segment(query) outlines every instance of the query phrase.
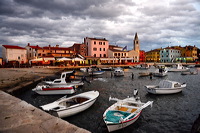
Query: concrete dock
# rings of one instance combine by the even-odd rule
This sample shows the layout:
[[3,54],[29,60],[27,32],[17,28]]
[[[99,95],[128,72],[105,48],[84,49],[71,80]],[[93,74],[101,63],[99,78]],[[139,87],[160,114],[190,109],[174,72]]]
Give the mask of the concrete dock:
[[0,132],[7,133],[25,133],[29,132],[36,133],[90,133],[90,132],[84,129],[78,127],[69,123],[68,122],[61,119],[53,116],[35,107],[30,104],[2,91],[0,91]]

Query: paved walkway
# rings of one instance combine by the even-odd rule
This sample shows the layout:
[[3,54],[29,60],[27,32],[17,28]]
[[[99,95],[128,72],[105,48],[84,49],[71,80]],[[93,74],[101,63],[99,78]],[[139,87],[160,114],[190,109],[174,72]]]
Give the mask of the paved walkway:
[[90,133],[90,132],[84,129],[78,127],[69,123],[68,122],[56,117],[52,116],[49,114],[35,107],[30,104],[2,91],[0,91],[0,132],[7,133],[25,133],[29,132],[36,133]]

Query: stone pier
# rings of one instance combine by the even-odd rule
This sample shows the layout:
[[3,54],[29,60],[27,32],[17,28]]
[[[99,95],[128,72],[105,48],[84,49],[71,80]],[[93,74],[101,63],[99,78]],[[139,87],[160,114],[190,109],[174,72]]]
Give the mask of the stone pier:
[[68,122],[61,119],[53,116],[35,107],[30,104],[2,91],[0,91],[0,132],[7,133],[25,133],[29,132],[36,133],[90,133],[90,132],[84,129],[78,127],[69,123]]

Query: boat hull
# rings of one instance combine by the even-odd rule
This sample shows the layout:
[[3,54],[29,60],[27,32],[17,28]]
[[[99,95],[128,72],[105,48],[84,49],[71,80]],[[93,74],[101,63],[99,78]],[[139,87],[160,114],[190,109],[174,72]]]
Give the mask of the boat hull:
[[141,113],[142,112],[139,113],[133,118],[132,119],[122,123],[112,124],[106,124],[108,131],[110,132],[122,129],[134,123],[139,117]]
[[71,116],[81,112],[87,109],[93,105],[96,100],[97,99],[93,99],[93,100],[87,103],[83,104],[80,105],[75,107],[60,111],[56,112],[55,113],[53,110],[52,115],[62,118]]
[[172,68],[167,71],[169,72],[179,72],[188,71],[190,69],[176,69]]
[[[47,111],[51,114],[53,115],[61,118],[71,116],[81,112],[87,109],[92,106],[98,97],[99,96],[99,92],[97,91],[91,91],[87,92],[72,96],[68,98],[65,96],[59,99],[54,102],[41,106],[40,106],[43,110]],[[78,98],[82,101],[74,103],[73,102],[76,98],[78,101]]]
[[184,87],[172,88],[157,88],[154,86],[145,86],[147,92],[153,94],[172,94],[181,92]]
[[93,72],[89,72],[89,75],[101,75],[106,71],[95,71]]
[[75,93],[75,89],[72,87],[60,87],[46,88],[42,88],[42,86],[37,86],[37,87],[33,89],[33,91],[41,95],[52,95],[67,94],[71,94]]
[[160,77],[168,76],[167,75],[167,73],[153,73],[153,76]]

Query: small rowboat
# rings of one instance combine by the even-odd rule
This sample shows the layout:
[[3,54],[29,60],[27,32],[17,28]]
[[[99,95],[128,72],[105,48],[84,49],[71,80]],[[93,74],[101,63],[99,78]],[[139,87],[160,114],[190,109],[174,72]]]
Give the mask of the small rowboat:
[[109,98],[109,100],[113,100],[117,101],[116,103],[112,105],[104,112],[103,116],[104,122],[105,122],[109,132],[110,132],[124,128],[130,125],[136,121],[139,117],[142,111],[142,109],[146,108],[147,106],[152,105],[153,101],[149,101],[146,103],[142,103],[139,99],[139,98],[132,97],[121,100],[116,98]]
[[98,97],[99,96],[99,92],[97,91],[89,91],[84,93],[83,93],[67,98],[65,96],[51,103],[41,106],[40,106],[43,110],[47,111],[51,114],[53,115],[61,118],[71,116],[83,111],[87,109],[94,104],[94,103]]
[[75,93],[75,88],[77,88],[73,85],[63,86],[51,86],[47,84],[48,85],[44,85],[45,84],[41,85],[37,85],[34,89],[31,90],[41,95],[55,95],[62,94],[66,95],[67,94],[71,94]]

